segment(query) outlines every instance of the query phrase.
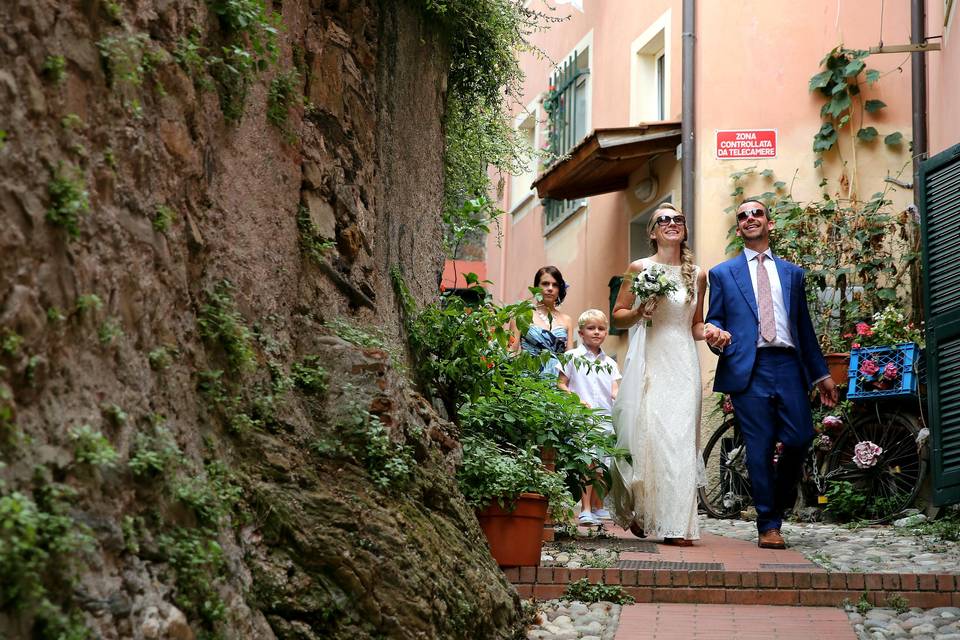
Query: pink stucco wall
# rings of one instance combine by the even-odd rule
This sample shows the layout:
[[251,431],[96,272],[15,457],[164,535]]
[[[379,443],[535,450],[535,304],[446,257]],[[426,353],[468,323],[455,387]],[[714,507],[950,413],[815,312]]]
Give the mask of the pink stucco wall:
[[943,0],[928,0],[927,20],[927,32],[930,36],[943,34],[941,51],[927,53],[928,75],[928,148],[931,156],[952,146],[960,143],[960,16],[960,0],[954,0],[949,19],[945,25],[944,6]]
[[[722,211],[731,203],[731,173],[752,165],[774,171],[776,178],[793,185],[794,196],[801,200],[818,197],[823,178],[836,190],[845,166],[835,157],[814,169],[813,136],[820,126],[820,100],[808,91],[808,79],[818,71],[821,57],[841,42],[849,48],[868,48],[881,38],[879,4],[836,0],[739,0],[697,2],[697,143],[695,249],[699,263],[707,269],[726,258],[727,231],[733,219]],[[623,271],[629,258],[629,220],[648,206],[636,201],[629,190],[589,198],[587,208],[544,238],[542,212],[536,200],[503,219],[501,242],[492,236],[488,244],[488,274],[498,300],[509,301],[525,296],[535,270],[545,264],[556,264],[572,286],[563,309],[575,317],[587,307],[608,308],[608,278]],[[521,59],[527,78],[522,104],[533,102],[547,87],[550,72],[586,35],[592,33],[591,108],[590,129],[637,124],[630,121],[630,45],[666,12],[670,12],[670,94],[667,117],[680,119],[682,6],[680,0],[659,0],[640,3],[603,0],[584,0],[584,14],[563,5],[556,13],[572,17],[536,36],[535,41],[548,54],[550,61],[526,55]],[[873,55],[867,65],[884,73],[879,83],[866,89],[866,97],[882,99],[888,106],[865,124],[876,126],[882,136],[875,142],[851,147],[849,137],[841,140],[848,178],[855,175],[860,195],[867,197],[883,188],[883,178],[906,167],[909,181],[909,140],[911,136],[910,71],[907,55]],[[714,152],[715,129],[774,128],[778,131],[778,156],[770,161],[715,160]],[[909,2],[886,2],[881,39],[889,45],[909,42]],[[660,182],[659,198],[670,194],[681,207],[679,165],[671,153],[658,158],[655,169]],[[958,126],[942,108],[931,124],[931,141],[948,145]],[[931,67],[931,74],[960,76],[955,56],[940,68]],[[903,132],[905,143],[897,147],[885,147],[881,137],[894,131]],[[772,183],[758,178],[746,184],[748,194],[767,191]],[[899,190],[890,194],[898,207],[913,201],[911,192]],[[704,382],[712,376],[712,356],[704,354]],[[625,340],[612,338],[609,351],[625,350]],[[502,206],[507,209],[511,179],[506,177]],[[957,98],[937,93],[937,100],[946,103]]]

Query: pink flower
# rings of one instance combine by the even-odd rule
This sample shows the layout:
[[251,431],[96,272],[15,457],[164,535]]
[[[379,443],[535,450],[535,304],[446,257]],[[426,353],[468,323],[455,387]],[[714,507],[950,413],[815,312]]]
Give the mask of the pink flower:
[[725,396],[722,405],[722,412],[725,414],[731,414],[734,412],[734,408],[732,402],[728,396]]
[[816,444],[819,449],[826,451],[832,448],[833,445],[832,440],[829,435],[821,434],[818,438]]
[[876,362],[871,359],[867,359],[860,364],[859,371],[860,373],[867,377],[872,377],[876,375],[879,371],[879,367]]
[[884,368],[882,374],[883,378],[890,381],[894,380],[898,377],[899,373],[897,366],[894,362],[888,362]]
[[871,441],[861,441],[856,444],[854,448],[853,462],[860,468],[864,469],[872,467],[876,464],[879,456],[883,453],[883,449]]
[[857,335],[861,336],[868,337],[873,335],[873,330],[870,325],[864,322],[859,322],[861,323],[857,323],[855,327]]
[[852,349],[857,349],[861,347],[860,343],[852,343],[851,346]]
[[837,429],[843,427],[843,421],[840,417],[832,415],[827,415],[822,419],[822,423],[825,428],[830,429]]

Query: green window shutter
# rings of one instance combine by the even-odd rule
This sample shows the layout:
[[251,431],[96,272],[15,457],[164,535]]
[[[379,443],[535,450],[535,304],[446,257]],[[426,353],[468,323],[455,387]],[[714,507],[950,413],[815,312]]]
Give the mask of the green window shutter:
[[944,505],[960,502],[960,144],[921,163],[919,175],[923,246],[924,294],[926,317],[928,399],[931,436],[931,451],[933,495],[934,505]]

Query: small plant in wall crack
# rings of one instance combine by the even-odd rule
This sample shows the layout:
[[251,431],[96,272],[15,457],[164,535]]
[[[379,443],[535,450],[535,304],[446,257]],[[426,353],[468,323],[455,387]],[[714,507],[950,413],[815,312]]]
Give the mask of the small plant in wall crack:
[[64,55],[48,55],[41,67],[42,74],[47,78],[56,84],[61,84],[66,78],[66,61]]
[[46,218],[51,224],[63,228],[71,239],[79,237],[79,225],[81,216],[89,211],[89,196],[79,170],[71,165],[59,163],[48,186],[48,194],[50,198],[50,205],[46,213]]
[[68,433],[73,444],[75,458],[78,463],[107,468],[114,466],[119,456],[110,443],[102,433],[93,429],[90,425],[85,424],[80,426],[71,428]]
[[251,372],[256,368],[257,360],[253,345],[253,336],[243,317],[236,309],[232,298],[234,287],[230,281],[222,280],[209,290],[207,296],[207,303],[203,305],[197,322],[201,335],[210,343],[218,344],[223,350],[233,372]]
[[289,142],[296,138],[288,128],[289,112],[298,102],[302,102],[302,95],[300,89],[300,76],[296,69],[292,69],[285,72],[278,73],[271,82],[267,98],[267,120],[280,130]]

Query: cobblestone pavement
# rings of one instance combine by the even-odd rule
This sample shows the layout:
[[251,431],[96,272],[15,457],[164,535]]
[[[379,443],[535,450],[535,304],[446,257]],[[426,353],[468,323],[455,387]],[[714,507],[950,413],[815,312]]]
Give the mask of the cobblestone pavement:
[[528,640],[613,640],[618,625],[621,609],[620,605],[607,602],[586,604],[582,602],[562,600],[550,600],[539,603],[537,622],[527,633]]
[[[790,548],[829,571],[887,573],[960,573],[960,543],[941,540],[934,536],[917,534],[909,528],[880,525],[856,528],[826,523],[788,523],[784,524],[782,531]],[[591,567],[613,567],[620,558],[616,544],[605,548],[585,548],[584,538],[544,545],[542,566]],[[701,516],[701,530],[705,532],[747,541],[756,541],[756,531],[754,522],[739,520],[717,520]],[[613,532],[616,526],[611,522],[605,522],[599,537],[604,538],[606,532]],[[591,529],[591,533],[595,538],[598,532]]]
[[[782,532],[787,541],[788,547],[801,553],[810,560],[830,571],[883,573],[960,573],[960,543],[940,540],[933,536],[917,536],[911,529],[886,525],[867,526],[860,528],[846,528],[840,525],[823,523],[785,523]],[[738,520],[718,520],[703,518],[700,523],[703,530],[715,534],[751,541],[756,539],[756,531],[754,522]]]
[[858,640],[882,640],[900,638],[909,638],[923,640],[960,640],[960,608],[946,607],[924,610],[915,608],[899,613],[893,608],[874,608],[861,613],[849,606],[847,615],[857,635]]

